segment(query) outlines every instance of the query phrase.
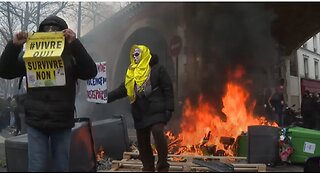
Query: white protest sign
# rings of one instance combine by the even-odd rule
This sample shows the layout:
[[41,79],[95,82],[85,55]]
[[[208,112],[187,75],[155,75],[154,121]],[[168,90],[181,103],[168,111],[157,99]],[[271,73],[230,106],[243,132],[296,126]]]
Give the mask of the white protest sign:
[[91,102],[100,103],[107,103],[107,83],[106,66],[106,62],[100,62],[96,63],[98,73],[97,74],[95,77],[95,78],[87,80],[87,101]]

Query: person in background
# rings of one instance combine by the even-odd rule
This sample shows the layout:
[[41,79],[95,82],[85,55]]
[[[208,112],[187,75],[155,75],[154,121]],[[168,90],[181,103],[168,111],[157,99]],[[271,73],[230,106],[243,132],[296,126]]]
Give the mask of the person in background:
[[13,117],[12,116],[11,102],[12,98],[10,97],[6,98],[8,99],[0,99],[0,131],[4,129],[7,129],[7,131],[11,132],[14,127],[14,122],[12,118],[15,118]]
[[317,127],[316,125],[317,128],[315,129],[320,130],[320,94],[318,91],[316,98],[317,96],[317,101],[316,105],[317,111],[317,118],[316,116],[317,123]]
[[13,97],[9,97],[7,98],[8,106],[7,108],[10,115],[10,120],[9,125],[8,129],[9,127],[9,132],[12,133],[13,133],[16,126],[16,122],[14,114],[14,111],[16,107],[16,101]]
[[8,121],[6,121],[7,116],[6,118],[5,115],[5,108],[6,110],[5,105],[6,105],[5,102],[6,100],[2,98],[0,98],[0,131],[1,131],[9,126],[7,125],[10,120],[10,117]]
[[316,121],[312,119],[313,115],[312,99],[312,95],[310,91],[308,90],[306,90],[303,97],[302,96],[301,107],[301,114],[303,118],[303,126],[306,128],[312,129],[314,126],[314,121]]
[[268,120],[273,121],[275,121],[276,120],[274,116],[273,116],[274,114],[272,112],[272,108],[269,103],[269,98],[271,97],[272,93],[271,89],[270,88],[266,88],[264,96],[264,113],[268,119]]
[[128,68],[124,82],[116,89],[108,93],[108,103],[112,102],[116,100],[127,96],[129,98],[131,106],[131,110],[137,135],[138,148],[143,166],[142,171],[155,171],[154,159],[150,136],[152,132],[158,155],[158,161],[155,169],[159,172],[169,171],[169,165],[167,161],[168,149],[167,139],[164,134],[164,127],[171,118],[174,107],[173,88],[171,80],[165,68],[158,63],[158,55],[151,53],[148,47],[144,45],[133,45],[130,52],[130,64]]
[[[62,32],[65,37],[65,45],[61,57],[64,63],[66,84],[63,86],[37,87],[27,88],[26,98],[24,103],[25,117],[25,121],[27,125],[28,141],[28,171],[33,172],[43,172],[47,171],[48,165],[48,157],[51,156],[52,164],[50,164],[54,172],[64,172],[69,170],[69,155],[71,135],[71,129],[75,126],[74,118],[76,83],[77,79],[87,80],[96,76],[97,72],[96,64],[83,46],[79,39],[76,38],[76,34],[71,30],[63,19],[57,16],[52,15],[43,20],[39,26],[38,32]],[[28,34],[22,31],[15,34],[12,40],[8,42],[1,56],[0,63],[0,77],[7,79],[11,79],[26,76],[26,68],[23,60],[19,55],[23,48],[23,44],[27,41]],[[51,145],[51,150],[48,149]]]
[[312,106],[313,112],[314,128],[312,129],[316,130],[320,130],[320,98],[319,93],[314,92],[316,93],[312,94],[314,95],[312,99]]
[[284,118],[283,111],[285,103],[284,100],[283,90],[283,86],[281,84],[280,86],[276,88],[276,92],[275,92],[270,96],[269,101],[269,105],[274,113],[276,118],[277,118],[278,124],[280,127],[284,127]]
[[22,112],[23,108],[23,105],[21,103],[22,98],[20,98],[24,96],[19,95],[15,95],[14,94],[13,99],[15,102],[15,106],[13,110],[13,112],[15,120],[15,128],[12,132],[12,133],[14,136],[21,135],[21,116],[20,118],[19,114],[24,112]]

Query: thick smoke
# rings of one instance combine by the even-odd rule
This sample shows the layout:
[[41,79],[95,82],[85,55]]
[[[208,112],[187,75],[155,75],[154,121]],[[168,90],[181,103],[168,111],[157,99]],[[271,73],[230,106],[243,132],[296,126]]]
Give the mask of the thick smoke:
[[[265,10],[263,3],[222,3],[216,4],[210,8],[203,8],[209,4],[199,5],[195,15],[190,25],[191,33],[196,34],[193,47],[197,50],[201,58],[201,67],[202,73],[199,82],[201,92],[206,100],[214,103],[219,111],[222,107],[221,99],[225,92],[224,88],[227,81],[227,71],[234,70],[238,65],[242,65],[246,71],[246,79],[252,80],[252,85],[248,87],[249,91],[254,94],[265,87],[270,86],[271,76],[270,70],[272,68],[277,57],[276,45],[271,35],[271,23],[273,19],[273,14]],[[195,96],[200,93],[194,93]],[[197,99],[196,96],[191,98]],[[189,85],[191,87],[197,87]]]
[[[266,11],[263,3],[185,3],[182,7],[191,6],[193,10],[185,12],[191,16],[184,18],[186,25],[187,48],[186,52],[190,53],[200,61],[200,72],[193,70],[200,74],[196,77],[197,81],[190,81],[183,89],[187,94],[196,103],[199,93],[203,93],[205,99],[214,104],[217,110],[221,110],[222,106],[221,99],[225,92],[224,88],[227,81],[227,74],[229,70],[234,70],[239,64],[243,66],[246,71],[245,79],[253,80],[247,88],[255,99],[263,89],[272,85],[273,66],[278,55],[277,54],[276,44],[271,35],[271,26],[274,16],[270,11]],[[161,35],[167,31],[166,28],[176,29],[179,19],[178,17],[164,11],[164,15],[157,15],[157,21],[165,21],[162,28],[156,28],[161,32],[155,33],[149,28],[141,28],[130,36],[124,44],[122,40],[114,40],[113,37],[119,37],[111,33],[117,33],[122,24],[128,23],[127,19],[123,15],[111,21],[102,29],[95,31],[96,35],[95,39],[87,40],[87,45],[92,47],[92,40],[102,39],[106,43],[97,45],[121,49],[122,52],[119,58],[114,56],[113,52],[104,52],[109,49],[98,48],[101,54],[95,56],[95,61],[107,60],[107,65],[116,65],[112,61],[120,62],[115,66],[111,66],[107,68],[118,76],[113,79],[112,83],[119,84],[123,81],[126,68],[128,64],[128,53],[132,44],[145,44],[149,45],[151,50],[157,53],[161,59],[162,63],[167,67],[170,74],[174,74],[171,58],[167,52],[167,46],[166,42]],[[114,114],[118,114],[129,115],[130,106],[125,99],[109,104],[98,105],[93,103],[87,103],[85,99],[85,85],[81,85],[80,100],[84,102],[78,102],[78,110],[79,116],[85,116],[90,115],[96,120],[106,118]],[[133,3],[134,12],[139,9],[152,7],[140,4],[137,8]],[[116,86],[110,86],[109,90],[115,89]],[[178,110],[174,111],[179,114]],[[147,4],[151,6],[153,3]],[[98,49],[94,45],[94,49]]]

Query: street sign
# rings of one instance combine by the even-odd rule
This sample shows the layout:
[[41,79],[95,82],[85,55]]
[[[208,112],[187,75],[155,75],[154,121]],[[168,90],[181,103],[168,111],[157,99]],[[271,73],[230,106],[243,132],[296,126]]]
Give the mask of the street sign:
[[182,42],[181,37],[180,37],[176,35],[171,39],[170,44],[170,52],[172,56],[178,56],[181,50],[182,46]]

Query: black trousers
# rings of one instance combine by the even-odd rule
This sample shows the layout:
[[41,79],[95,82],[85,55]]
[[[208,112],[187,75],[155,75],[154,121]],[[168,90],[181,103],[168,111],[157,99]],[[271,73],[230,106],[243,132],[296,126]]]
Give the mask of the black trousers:
[[316,121],[313,116],[313,113],[311,112],[307,112],[303,114],[304,128],[313,129],[314,129],[316,122]]
[[168,147],[167,140],[164,133],[164,128],[165,124],[159,123],[143,129],[137,129],[136,131],[137,135],[138,147],[140,155],[140,158],[142,162],[143,166],[143,171],[154,171],[155,169],[154,164],[154,160],[153,151],[151,145],[151,131],[153,136],[158,154],[158,160],[156,168],[158,172],[168,171],[169,167],[169,165],[167,161],[168,151]]

